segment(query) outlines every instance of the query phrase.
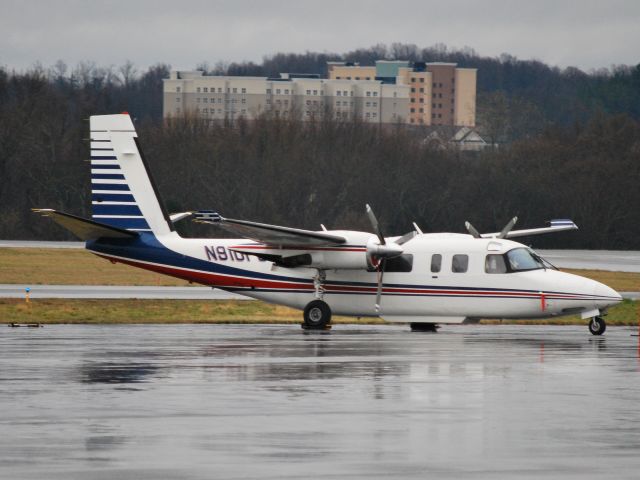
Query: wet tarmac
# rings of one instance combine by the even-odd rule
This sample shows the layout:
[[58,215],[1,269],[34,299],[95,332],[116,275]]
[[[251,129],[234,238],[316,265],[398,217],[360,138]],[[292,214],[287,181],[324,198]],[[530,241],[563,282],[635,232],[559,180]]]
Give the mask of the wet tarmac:
[[135,325],[127,326],[48,326],[38,329],[0,328],[0,479],[97,479],[396,478],[501,479],[524,478],[638,478],[640,463],[640,346],[635,328],[609,328],[604,337],[592,337],[584,327],[526,326],[445,326],[438,334],[412,333],[404,326],[337,326],[330,332],[302,332],[298,326]]

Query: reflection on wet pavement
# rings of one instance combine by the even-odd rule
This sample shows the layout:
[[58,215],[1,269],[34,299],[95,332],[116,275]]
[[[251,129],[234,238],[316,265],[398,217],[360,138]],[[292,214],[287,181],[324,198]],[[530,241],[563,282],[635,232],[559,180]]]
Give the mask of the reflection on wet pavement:
[[42,329],[0,329],[0,478],[22,479],[201,478],[491,478],[636,478],[640,460],[640,414],[636,414],[640,390],[640,344],[633,328],[610,328],[604,337],[591,337],[585,327],[447,326],[437,334],[412,333],[402,326],[338,326],[328,333],[301,332],[298,326],[136,325],[128,326],[48,326]]

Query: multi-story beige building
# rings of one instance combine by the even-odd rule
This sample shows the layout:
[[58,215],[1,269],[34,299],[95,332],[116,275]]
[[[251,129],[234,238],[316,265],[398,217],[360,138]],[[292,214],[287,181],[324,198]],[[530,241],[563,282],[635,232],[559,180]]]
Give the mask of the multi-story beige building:
[[405,85],[389,85],[380,81],[332,80],[309,76],[283,75],[279,78],[250,77],[206,76],[199,71],[172,71],[170,78],[164,80],[164,117],[171,117],[192,113],[210,119],[236,119],[242,116],[251,119],[266,111],[278,116],[308,119],[328,114],[343,119],[359,118],[372,123],[405,123],[409,102],[409,87]]
[[392,82],[398,85],[406,85],[410,87],[410,106],[406,117],[408,123],[427,125],[467,126],[471,127],[475,126],[476,84],[476,69],[466,68],[458,68],[455,63],[425,63],[417,62],[413,64],[407,61],[377,61],[375,66],[363,66],[341,62],[329,62],[328,73],[330,79],[365,80],[375,79],[385,82]]
[[356,118],[373,123],[403,123],[423,125],[475,126],[475,96],[476,70],[456,68],[455,64],[432,63],[411,65],[407,62],[393,61],[378,61],[373,68],[339,62],[328,63],[329,79],[323,79],[313,75],[297,75],[281,74],[280,78],[250,77],[206,76],[199,71],[172,71],[170,78],[164,80],[164,117],[171,117],[193,114],[212,120],[245,118],[251,119],[265,112],[278,116],[309,119],[327,115],[342,119]]

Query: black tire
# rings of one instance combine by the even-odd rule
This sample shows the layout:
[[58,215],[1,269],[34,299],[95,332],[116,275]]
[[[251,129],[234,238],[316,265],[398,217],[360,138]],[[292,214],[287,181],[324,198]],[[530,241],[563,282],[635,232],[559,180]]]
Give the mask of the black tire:
[[308,329],[323,329],[330,323],[332,314],[328,304],[321,300],[315,300],[306,305],[304,312],[304,327]]
[[432,323],[412,322],[414,323],[410,323],[410,325],[411,331],[418,332],[430,332],[437,333],[437,329],[439,328],[439,325]]
[[589,323],[589,331],[594,335],[602,335],[606,330],[606,324],[603,318],[599,317],[593,317]]

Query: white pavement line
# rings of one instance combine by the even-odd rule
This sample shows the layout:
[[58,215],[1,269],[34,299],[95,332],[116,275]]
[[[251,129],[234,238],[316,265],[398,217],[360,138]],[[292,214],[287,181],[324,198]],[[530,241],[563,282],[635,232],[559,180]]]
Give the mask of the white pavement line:
[[95,285],[91,286],[83,285],[38,285],[16,284],[1,284],[0,289],[0,298],[24,298],[28,287],[30,299],[58,298],[81,299],[179,299],[202,300],[253,300],[252,298],[218,289],[214,289],[207,287],[169,287],[147,286],[113,286]]

